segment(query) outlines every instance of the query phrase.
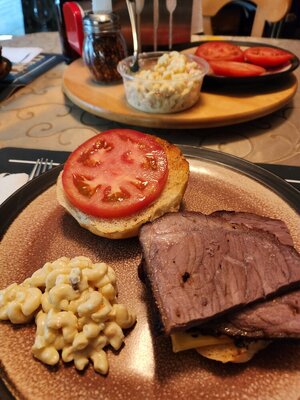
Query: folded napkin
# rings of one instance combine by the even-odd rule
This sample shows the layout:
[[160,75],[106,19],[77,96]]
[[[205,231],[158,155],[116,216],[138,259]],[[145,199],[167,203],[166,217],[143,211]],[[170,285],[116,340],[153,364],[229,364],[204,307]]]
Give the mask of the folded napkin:
[[19,173],[17,174],[10,174],[6,175],[4,174],[0,175],[0,204],[1,204],[11,195],[28,181],[28,174],[24,173]]
[[34,47],[2,47],[2,55],[8,59],[13,63],[16,64],[27,64],[31,61],[38,55],[42,52],[42,48]]

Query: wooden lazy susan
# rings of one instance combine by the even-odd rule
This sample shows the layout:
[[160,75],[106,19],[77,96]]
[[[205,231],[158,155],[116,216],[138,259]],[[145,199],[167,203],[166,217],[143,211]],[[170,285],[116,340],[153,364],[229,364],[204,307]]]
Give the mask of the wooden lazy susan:
[[173,114],[154,114],[141,112],[129,106],[126,100],[122,83],[103,85],[93,82],[88,69],[84,64],[82,59],[78,59],[66,68],[63,78],[63,90],[71,101],[81,108],[93,114],[110,120],[132,125],[154,128],[182,129],[187,128],[203,128],[223,126],[243,122],[267,115],[279,109],[289,102],[295,94],[297,89],[297,79],[292,73],[278,81],[274,79],[269,82],[238,86],[239,85],[210,87],[204,85],[199,101],[191,109]]

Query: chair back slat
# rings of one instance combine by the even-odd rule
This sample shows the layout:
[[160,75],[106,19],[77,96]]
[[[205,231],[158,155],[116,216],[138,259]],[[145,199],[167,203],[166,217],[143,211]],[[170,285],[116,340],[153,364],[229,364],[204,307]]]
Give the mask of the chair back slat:
[[[251,0],[256,6],[256,10],[251,32],[251,36],[261,37],[263,36],[264,28],[266,22],[272,23],[276,23],[283,20],[289,11],[292,4],[292,0]],[[224,6],[230,3],[233,3],[233,0],[202,0],[203,25],[203,29],[205,34],[213,34],[212,29],[211,18],[215,16]]]

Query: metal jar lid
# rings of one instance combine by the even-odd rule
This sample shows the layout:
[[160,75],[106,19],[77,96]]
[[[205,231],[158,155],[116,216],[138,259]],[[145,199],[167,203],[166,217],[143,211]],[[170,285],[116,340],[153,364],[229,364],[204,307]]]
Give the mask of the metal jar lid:
[[99,33],[106,32],[115,31],[120,29],[120,23],[119,16],[113,13],[101,13],[101,11],[95,14],[92,12],[88,12],[83,19],[84,31],[86,33]]

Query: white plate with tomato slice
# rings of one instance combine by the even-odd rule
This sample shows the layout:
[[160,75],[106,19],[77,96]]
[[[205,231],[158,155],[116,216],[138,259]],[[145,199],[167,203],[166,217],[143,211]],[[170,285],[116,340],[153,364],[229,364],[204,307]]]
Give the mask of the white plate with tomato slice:
[[253,42],[231,41],[223,41],[204,41],[197,46],[184,51],[186,53],[194,54],[207,60],[210,65],[210,72],[205,78],[205,83],[242,84],[263,83],[275,79],[281,79],[296,69],[299,65],[299,60],[297,56],[289,51],[269,44]]

